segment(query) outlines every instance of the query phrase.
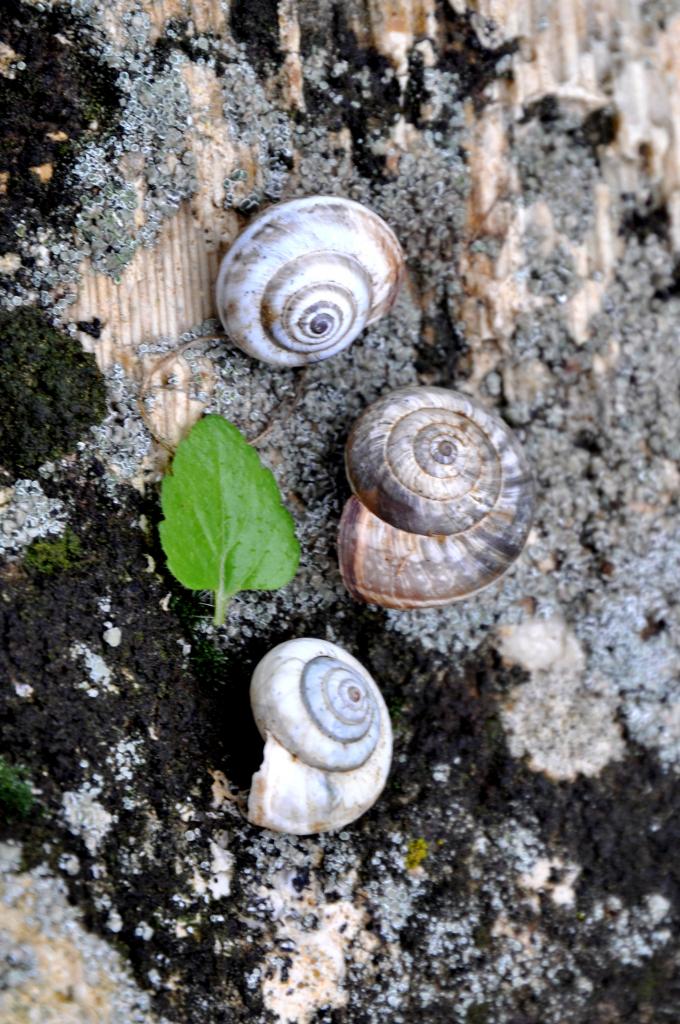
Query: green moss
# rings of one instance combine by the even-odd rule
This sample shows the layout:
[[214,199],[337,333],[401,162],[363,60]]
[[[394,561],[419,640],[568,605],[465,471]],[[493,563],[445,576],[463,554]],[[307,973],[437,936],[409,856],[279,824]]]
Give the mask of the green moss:
[[637,997],[640,1003],[653,1005],[655,996],[659,988],[666,981],[661,963],[656,959],[652,959],[651,961],[641,973],[637,985]]
[[34,801],[32,789],[27,779],[26,770],[20,765],[12,766],[0,755],[0,813],[5,817],[26,816],[32,808]]
[[208,638],[197,631],[196,627],[201,618],[206,617],[198,612],[200,606],[196,595],[186,591],[179,591],[171,597],[170,608],[177,614],[191,644],[190,660],[193,668],[199,678],[205,683],[221,684],[224,680],[227,661],[225,656]]
[[196,637],[192,642],[191,660],[194,668],[199,676],[220,677],[224,675],[224,671],[227,661],[225,655],[204,637]]
[[106,405],[105,386],[92,355],[84,352],[79,342],[52,327],[38,309],[24,308],[16,311],[0,313],[0,393],[3,399],[0,414],[0,464],[18,475],[34,473],[41,464],[72,449],[85,430],[104,416]]
[[424,838],[420,837],[419,838],[411,839],[408,844],[405,864],[408,871],[416,870],[427,857],[429,850],[429,846],[427,842]]
[[475,1003],[468,1007],[466,1015],[466,1024],[486,1024],[489,1020],[489,1006],[485,1003]]
[[80,540],[68,527],[62,536],[54,540],[38,540],[31,544],[25,555],[25,564],[38,572],[49,575],[77,567],[82,563],[82,550]]
[[404,697],[394,697],[388,704],[392,724],[395,725],[402,716],[405,702]]

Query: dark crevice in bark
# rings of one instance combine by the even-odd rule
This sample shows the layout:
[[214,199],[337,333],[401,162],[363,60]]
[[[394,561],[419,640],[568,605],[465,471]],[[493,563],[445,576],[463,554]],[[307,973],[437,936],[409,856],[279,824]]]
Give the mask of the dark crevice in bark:
[[624,237],[633,237],[643,244],[649,236],[655,236],[666,242],[669,238],[670,223],[668,210],[666,204],[658,205],[651,203],[645,208],[634,208],[625,215],[622,221],[620,232]]
[[499,76],[498,64],[501,59],[516,52],[518,48],[517,40],[510,40],[495,48],[488,48],[483,45],[473,25],[471,13],[458,14],[446,0],[437,0],[436,8],[440,34],[440,54],[438,65],[440,69],[454,73],[460,81],[460,97],[471,97],[477,104],[482,102],[481,94],[489,83]]
[[229,11],[230,25],[235,40],[246,47],[248,59],[257,69],[260,74],[265,75],[271,70],[272,66],[279,67],[283,59],[279,41],[279,25],[277,0],[232,0]]
[[431,315],[425,316],[421,332],[416,368],[419,373],[436,375],[436,381],[439,386],[455,387],[456,380],[460,378],[461,363],[468,351],[468,345],[461,329],[451,316],[448,302],[445,298]]
[[[339,4],[332,11],[332,52],[328,60],[329,69],[342,61],[345,69],[332,75],[333,93],[341,98],[341,103],[330,102],[327,90],[316,85],[308,76],[305,80],[305,97],[308,109],[307,120],[311,123],[320,121],[331,131],[338,131],[345,126],[349,129],[353,144],[353,162],[361,174],[370,180],[381,180],[384,176],[385,157],[375,152],[373,144],[388,133],[390,125],[400,110],[400,89],[389,62],[375,50],[362,48],[348,24],[345,11]],[[365,76],[369,77],[369,86],[365,86]]]

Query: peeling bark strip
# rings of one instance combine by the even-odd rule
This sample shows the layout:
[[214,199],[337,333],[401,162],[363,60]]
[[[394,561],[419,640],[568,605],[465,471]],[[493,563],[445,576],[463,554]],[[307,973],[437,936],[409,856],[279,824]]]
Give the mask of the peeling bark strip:
[[[680,910],[680,742],[678,577],[680,237],[680,12],[671,1],[463,0],[8,0],[0,23],[0,311],[10,331],[2,356],[31,349],[26,316],[40,322],[45,385],[28,357],[0,414],[0,434],[22,457],[0,471],[0,1020],[120,1024],[604,1024],[676,1020],[679,1001],[676,938]],[[352,422],[378,396],[407,383],[457,387],[500,414],[519,433],[538,482],[537,516],[525,551],[503,583],[453,608],[397,615],[354,603],[339,580],[335,537],[347,491],[341,455]],[[221,255],[254,214],[285,198],[330,193],[363,202],[387,220],[405,249],[409,276],[393,312],[338,357],[301,373],[274,370],[235,351],[216,330],[213,290]],[[241,807],[263,752],[247,699],[252,668],[271,646],[299,635],[329,637],[365,663],[386,697],[395,732],[395,764],[381,800],[359,822],[338,833],[305,840],[249,827]],[[158,543],[156,483],[171,450],[205,409],[224,415],[257,443],[295,517],[304,557],[296,580],[277,593],[238,596],[222,630],[211,627],[207,605],[172,582]],[[17,409],[47,409],[24,451]],[[107,393],[89,358],[75,359],[77,342],[96,357]],[[59,373],[57,348],[73,361],[72,372]]]

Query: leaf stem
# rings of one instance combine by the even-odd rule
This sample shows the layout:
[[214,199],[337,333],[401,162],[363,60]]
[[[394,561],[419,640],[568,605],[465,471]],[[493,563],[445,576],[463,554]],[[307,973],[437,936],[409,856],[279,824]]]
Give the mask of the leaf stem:
[[224,624],[226,618],[226,614],[232,595],[220,588],[215,594],[215,608],[213,622],[216,627]]

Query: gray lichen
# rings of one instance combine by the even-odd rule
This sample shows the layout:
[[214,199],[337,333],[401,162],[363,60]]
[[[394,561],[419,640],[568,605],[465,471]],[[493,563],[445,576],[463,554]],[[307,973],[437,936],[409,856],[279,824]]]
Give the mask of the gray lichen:
[[86,931],[80,913],[69,904],[65,884],[42,866],[25,873],[20,870],[21,848],[18,844],[2,843],[0,847],[0,905],[3,909],[0,930],[0,1012],[5,1021],[39,1020],[44,1024],[62,1024],[65,1020],[82,1021],[106,1020],[146,1024],[171,1024],[152,1013],[148,994],[138,988],[120,957],[103,940]]
[[67,519],[67,511],[63,501],[57,498],[48,498],[38,481],[20,479],[11,487],[3,488],[0,494],[0,552],[5,556],[16,556],[36,539],[58,536],[64,531]]
[[527,123],[517,128],[513,155],[521,179],[523,199],[527,204],[537,200],[545,201],[552,211],[558,230],[574,241],[580,241],[592,225],[594,216],[593,201],[594,186],[598,177],[597,165],[582,134],[582,115],[565,112],[552,98],[548,98],[527,116]]
[[[16,252],[31,270],[0,292],[0,300],[6,308],[37,301],[46,306],[55,305],[50,290],[76,280],[83,260],[89,258],[94,268],[116,278],[141,246],[153,245],[163,220],[176,211],[181,201],[191,196],[196,188],[194,159],[186,140],[191,118],[189,99],[181,71],[188,58],[172,49],[164,66],[159,67],[149,40],[150,20],[141,10],[123,13],[120,26],[128,45],[123,49],[109,41],[105,10],[98,4],[73,2],[69,7],[76,16],[88,15],[90,54],[114,75],[114,86],[120,98],[115,124],[76,152],[65,180],[66,193],[76,210],[71,232],[64,232],[62,222],[48,223],[35,230],[17,227]],[[130,181],[134,174],[144,182],[141,196]],[[68,304],[68,296],[57,308]]]

